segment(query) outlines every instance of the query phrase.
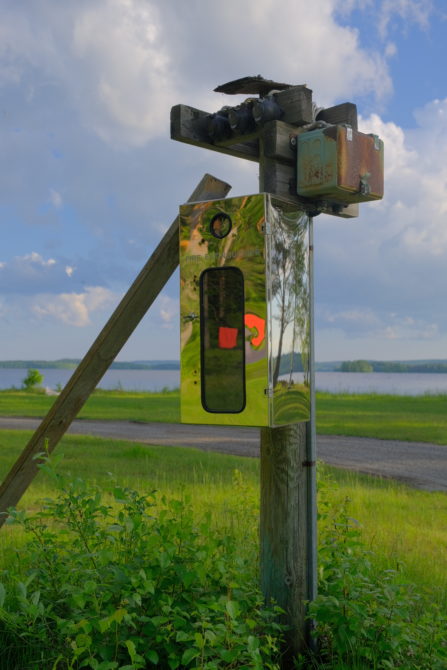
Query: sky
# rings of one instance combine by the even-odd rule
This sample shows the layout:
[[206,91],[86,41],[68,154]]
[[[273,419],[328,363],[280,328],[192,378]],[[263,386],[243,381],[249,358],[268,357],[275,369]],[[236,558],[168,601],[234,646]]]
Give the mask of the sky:
[[[216,86],[240,77],[257,74],[282,82],[308,85],[318,106],[326,107],[346,101],[357,103],[360,131],[378,134],[385,142],[385,196],[382,201],[360,205],[360,217],[350,220],[324,215],[314,218],[316,360],[447,358],[447,6],[443,0],[228,0],[219,3],[199,0],[0,0],[0,139],[2,166],[0,185],[0,360],[82,358],[204,173],[210,173],[232,185],[231,196],[258,192],[257,164],[170,140],[170,107],[182,103],[211,112],[240,100],[212,92]],[[176,272],[119,355],[118,360],[179,359],[179,290]]]

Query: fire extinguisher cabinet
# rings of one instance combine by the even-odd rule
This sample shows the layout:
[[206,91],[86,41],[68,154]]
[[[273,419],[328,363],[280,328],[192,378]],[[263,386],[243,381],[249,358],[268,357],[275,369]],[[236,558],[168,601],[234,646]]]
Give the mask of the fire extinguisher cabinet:
[[309,216],[295,205],[266,193],[253,195],[206,202],[188,203],[180,207],[180,261],[181,419],[182,423],[231,425],[276,426],[309,420],[309,324]]

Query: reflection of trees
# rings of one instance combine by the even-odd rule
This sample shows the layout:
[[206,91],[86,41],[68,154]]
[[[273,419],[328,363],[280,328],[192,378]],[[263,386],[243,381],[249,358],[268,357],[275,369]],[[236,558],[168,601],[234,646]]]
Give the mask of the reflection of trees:
[[296,350],[295,342],[299,343],[303,369],[307,369],[309,342],[309,296],[307,250],[307,240],[308,220],[307,215],[288,214],[274,209],[275,222],[272,230],[271,257],[273,317],[279,324],[279,333],[277,354],[274,361],[273,386],[276,386],[280,371],[281,359],[284,343],[284,337],[287,327],[293,323],[293,333],[291,346],[292,366],[293,364],[293,354]]

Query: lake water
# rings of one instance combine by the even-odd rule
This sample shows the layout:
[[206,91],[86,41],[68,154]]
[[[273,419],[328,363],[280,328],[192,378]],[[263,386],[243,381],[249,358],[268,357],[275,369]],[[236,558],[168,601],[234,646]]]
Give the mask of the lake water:
[[[316,374],[316,390],[335,392],[365,393],[374,392],[407,395],[421,395],[427,393],[447,393],[447,374],[411,373],[361,373],[320,372]],[[179,370],[109,370],[104,376],[98,386],[103,389],[117,389],[145,391],[159,391],[165,388],[173,389],[179,387]],[[43,386],[53,390],[65,385],[71,376],[73,370],[41,369],[40,371],[44,376]],[[15,387],[19,389],[28,371],[24,369],[0,369],[0,389]]]

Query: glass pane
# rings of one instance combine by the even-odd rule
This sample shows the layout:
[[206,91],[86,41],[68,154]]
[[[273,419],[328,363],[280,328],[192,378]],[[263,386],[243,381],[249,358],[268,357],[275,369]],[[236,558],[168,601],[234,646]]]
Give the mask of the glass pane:
[[201,368],[202,404],[205,410],[210,412],[237,413],[245,408],[245,357],[244,326],[244,283],[242,271],[234,267],[209,268],[201,274],[200,281],[201,326]]

